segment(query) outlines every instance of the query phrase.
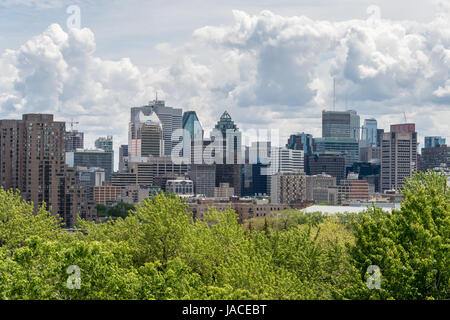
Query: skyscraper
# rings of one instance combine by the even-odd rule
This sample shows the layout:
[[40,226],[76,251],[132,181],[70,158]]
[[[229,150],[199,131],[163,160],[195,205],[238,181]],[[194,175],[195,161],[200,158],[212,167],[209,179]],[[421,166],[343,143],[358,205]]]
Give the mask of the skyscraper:
[[311,134],[301,133],[295,133],[297,134],[293,134],[289,137],[288,142],[286,146],[288,149],[297,150],[303,150],[305,155],[312,155],[314,151],[313,142],[313,138]]
[[110,182],[111,178],[111,175],[113,171],[113,153],[98,149],[88,150],[90,149],[79,149],[74,152],[66,152],[66,164],[70,167],[85,167],[90,168],[94,167],[103,168],[105,171],[105,179]]
[[405,124],[391,125],[390,132],[383,133],[381,148],[381,190],[399,190],[403,183],[405,178],[411,177],[416,170],[417,166],[417,133],[415,130],[415,124],[409,123]]
[[345,165],[348,167],[354,163],[359,161],[359,145],[358,141],[354,138],[332,137],[328,137],[324,138],[314,138],[317,154],[337,154],[345,156]]
[[99,149],[99,150],[103,150],[108,153],[111,153],[111,170],[114,171],[114,157],[113,142],[113,138],[112,136],[108,136],[106,137],[101,137],[95,140],[95,147]]
[[129,134],[128,155],[130,159],[137,159],[143,157],[150,157],[148,156],[158,157],[164,155],[164,147],[165,143],[163,139],[163,131],[162,124],[156,113],[153,113],[144,120],[137,116],[134,121],[129,123]]
[[345,178],[345,158],[341,155],[323,154],[319,155],[307,156],[306,165],[306,173],[309,175],[315,175],[325,173],[332,176],[336,178],[336,182],[339,183],[340,180]]
[[431,170],[437,167],[441,167],[442,166],[450,168],[450,147],[444,144],[433,147],[422,148],[422,166],[421,170],[424,171]]
[[72,152],[77,150],[75,149],[83,149],[84,147],[84,133],[76,130],[72,130],[74,131],[66,131],[65,134],[65,151],[68,152]]
[[99,138],[95,140],[95,147],[99,149],[103,150],[106,152],[113,152],[113,138],[112,136],[108,136],[106,137],[99,137]]
[[61,216],[66,226],[70,226],[75,222],[77,213],[87,219],[93,219],[95,215],[95,209],[88,204],[86,191],[76,178],[76,171],[65,166],[65,122],[55,122],[52,114],[24,114],[21,120],[0,120],[0,185],[7,189],[17,189],[21,191],[21,195],[24,200],[33,202],[36,207],[44,203],[51,209],[52,214]]
[[446,143],[446,139],[442,137],[438,136],[426,136],[424,139],[424,148],[432,148],[438,146],[447,144]]
[[216,163],[216,187],[219,187],[220,183],[229,183],[231,188],[233,187],[236,195],[241,196],[241,173],[242,169],[241,158],[242,154],[241,145],[241,133],[229,114],[225,110],[215,127],[216,132],[212,134],[211,138],[213,141],[218,138],[222,139],[221,150],[220,147],[214,152],[220,157],[221,152],[223,156],[222,163]]
[[353,138],[359,141],[360,139],[360,118],[356,111],[352,110],[344,111],[327,111],[323,110],[322,113],[322,138],[332,137]]
[[364,121],[364,125],[362,126],[361,135],[361,147],[375,147],[377,144],[377,120],[375,119],[365,119]]
[[[131,108],[131,123],[139,123],[146,122],[146,117],[150,116],[154,113],[162,124],[164,147],[164,155],[171,155],[172,150],[176,143],[171,140],[173,132],[178,129],[182,129],[182,109],[178,109],[170,107],[165,106],[165,102],[160,100],[155,100],[150,102],[148,106],[136,107]],[[129,143],[130,153],[131,154],[132,147]]]
[[121,145],[119,149],[119,172],[123,172],[126,171],[126,164],[128,160],[128,145]]
[[182,120],[182,128],[188,131],[190,134],[191,139],[203,139],[204,133],[204,131],[199,120],[195,111],[186,111],[188,112],[184,112]]

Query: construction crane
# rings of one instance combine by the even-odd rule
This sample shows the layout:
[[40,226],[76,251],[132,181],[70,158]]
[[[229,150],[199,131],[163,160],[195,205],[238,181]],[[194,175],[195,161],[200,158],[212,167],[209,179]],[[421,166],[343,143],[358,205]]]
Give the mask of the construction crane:
[[66,122],[69,123],[71,128],[71,132],[73,132],[73,128],[74,124],[77,125],[80,123],[78,122],[74,122],[74,121],[73,117],[70,122]]

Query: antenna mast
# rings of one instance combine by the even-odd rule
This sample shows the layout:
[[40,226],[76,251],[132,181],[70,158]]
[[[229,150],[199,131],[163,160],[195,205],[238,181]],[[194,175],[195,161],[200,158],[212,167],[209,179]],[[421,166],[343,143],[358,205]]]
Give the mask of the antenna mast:
[[335,100],[336,102],[335,91],[336,87],[335,82],[335,78],[333,78],[333,111],[335,111]]

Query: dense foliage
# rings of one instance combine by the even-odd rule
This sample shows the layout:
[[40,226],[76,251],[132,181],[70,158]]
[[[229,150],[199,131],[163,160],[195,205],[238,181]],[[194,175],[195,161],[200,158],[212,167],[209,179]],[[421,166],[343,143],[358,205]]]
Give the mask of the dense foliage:
[[127,217],[130,210],[134,209],[134,206],[125,202],[121,201],[120,202],[115,205],[116,206],[109,207],[102,204],[97,204],[96,209],[97,207],[97,213],[98,217],[120,217],[124,218]]
[[[275,217],[250,220],[240,225],[234,211],[218,212],[212,207],[203,220],[193,219],[184,203],[174,196],[161,194],[147,200],[129,212],[128,216],[104,223],[80,221],[76,232],[69,233],[62,228],[59,221],[41,207],[36,214],[32,205],[21,200],[19,195],[9,191],[0,190],[0,299],[431,299],[450,299],[449,247],[450,243],[450,195],[444,177],[432,173],[428,175],[418,174],[405,185],[402,209],[386,213],[377,208],[369,208],[365,214],[348,214],[329,217],[319,214],[304,214],[294,211],[286,211]],[[370,265],[377,265],[381,272],[380,289],[368,288],[367,281],[371,274],[366,271]]]

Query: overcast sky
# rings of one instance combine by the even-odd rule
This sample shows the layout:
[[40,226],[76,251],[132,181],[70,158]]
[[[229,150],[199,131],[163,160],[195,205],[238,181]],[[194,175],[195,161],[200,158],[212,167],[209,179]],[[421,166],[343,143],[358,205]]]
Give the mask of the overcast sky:
[[[223,111],[227,109],[241,130],[271,128],[281,130],[281,136],[304,131],[319,137],[321,133],[321,110],[333,108],[333,78],[336,78],[336,110],[356,109],[363,119],[375,116],[381,128],[389,129],[391,123],[416,122],[422,144],[424,135],[441,135],[450,139],[449,121],[450,117],[450,2],[430,0],[373,1],[355,0],[332,1],[318,0],[213,1],[73,0],[0,0],[0,118],[19,118],[22,113],[33,112],[55,113],[57,121],[75,119],[80,122],[78,128],[86,133],[88,148],[99,135],[114,135],[116,152],[119,144],[126,144],[130,107],[141,105],[154,98],[156,92],[170,106],[196,111],[207,132],[217,121]],[[80,29],[70,29],[66,22],[71,15],[65,11],[71,4],[80,7]]]

